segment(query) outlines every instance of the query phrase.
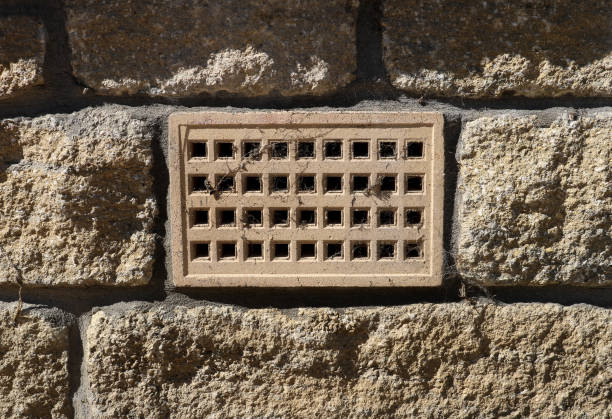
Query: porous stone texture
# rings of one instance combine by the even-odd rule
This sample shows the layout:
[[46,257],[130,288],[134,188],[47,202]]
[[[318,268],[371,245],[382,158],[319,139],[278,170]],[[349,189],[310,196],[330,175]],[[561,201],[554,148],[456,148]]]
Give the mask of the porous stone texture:
[[612,311],[587,305],[567,307],[551,304],[521,304],[506,306],[487,304],[451,303],[447,304],[418,304],[394,308],[336,311],[329,309],[300,309],[286,314],[274,309],[245,311],[223,306],[136,307],[125,311],[112,307],[94,314],[87,331],[86,360],[90,383],[89,417],[278,417],[596,417],[609,417],[612,413]]
[[612,285],[612,245],[612,113],[601,112],[582,116],[570,113],[562,116],[552,122],[543,123],[535,116],[505,115],[481,118],[467,123],[461,137],[459,189],[462,195],[458,223],[460,227],[457,260],[458,270],[466,278],[489,285],[521,284],[532,285],[564,284],[594,286]]
[[67,26],[72,53],[72,64],[76,77],[88,86],[103,94],[145,94],[155,96],[184,96],[225,91],[245,95],[260,95],[272,93],[287,95],[328,93],[353,81],[356,68],[355,26],[357,9],[357,0],[309,0],[300,2],[247,0],[232,0],[221,2],[190,0],[169,1],[165,0],[66,0]]
[[35,418],[49,417],[66,418],[70,416],[69,378],[68,367],[68,350],[69,324],[59,310],[40,310],[26,304],[15,321],[17,304],[0,303],[0,416],[4,418],[28,417]]
[[582,96],[612,96],[612,38],[609,34],[612,15],[609,0],[587,0],[578,2],[570,0],[536,0],[469,2],[450,0],[389,0],[384,2],[384,60],[393,86],[415,93],[440,96],[495,97],[510,94],[529,96],[556,96],[567,94]]
[[24,16],[11,16],[7,17],[0,17],[0,100],[14,96],[31,87],[43,83],[42,65],[44,61],[46,32],[39,21],[33,18]]
[[0,265],[0,283],[23,281],[27,285],[49,286],[122,285],[139,285],[147,283],[151,276],[154,248],[153,220],[156,206],[152,193],[152,180],[149,172],[152,164],[151,139],[150,129],[145,122],[131,118],[126,108],[101,108],[83,110],[71,115],[49,115],[37,118],[0,121]]

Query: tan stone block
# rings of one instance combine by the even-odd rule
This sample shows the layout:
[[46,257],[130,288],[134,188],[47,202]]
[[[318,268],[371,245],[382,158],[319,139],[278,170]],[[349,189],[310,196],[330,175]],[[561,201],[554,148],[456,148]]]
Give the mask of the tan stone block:
[[531,285],[566,284],[592,286],[611,285],[610,267],[612,263],[612,193],[612,114],[608,112],[581,116],[565,115],[544,126],[535,116],[505,115],[478,119],[467,124],[461,137],[459,189],[462,195],[458,222],[460,227],[457,262],[460,273],[466,278],[488,285],[522,284]]
[[154,248],[153,219],[156,206],[152,194],[150,134],[144,122],[130,118],[126,111],[115,108],[101,108],[68,115],[45,116],[30,120],[0,120],[0,245],[7,257],[0,258],[0,283],[17,282],[20,270],[24,283],[31,285],[83,286],[88,285],[139,285],[147,283],[151,275]]
[[79,80],[102,94],[145,94],[155,96],[188,96],[203,93],[229,92],[244,95],[280,94],[287,95],[329,93],[353,80],[356,72],[355,27],[357,2],[353,0],[312,0],[301,2],[242,0],[216,2],[189,0],[169,1],[67,0],[66,5],[68,30],[74,73]]
[[514,306],[454,304],[418,304],[401,307],[360,310],[302,309],[287,314],[276,310],[242,310],[222,306],[137,308],[122,312],[109,308],[95,313],[87,330],[87,366],[91,387],[89,403],[91,417],[141,416],[146,417],[203,417],[209,415],[224,417],[470,417],[586,415],[599,418],[611,414],[609,401],[612,378],[612,311],[585,305],[567,307],[551,304],[518,304]]
[[70,416],[70,394],[68,370],[68,324],[59,310],[48,310],[44,313],[26,304],[16,322],[14,320],[17,304],[0,303],[0,416],[4,418],[29,417],[43,417],[66,418]]
[[511,2],[500,0],[481,2],[462,2],[451,0],[432,1],[424,0],[392,0],[384,2],[384,60],[393,86],[413,93],[442,96],[495,97],[510,94],[529,96],[557,96],[567,94],[582,96],[612,96],[612,45],[610,41],[610,3],[606,0],[571,1],[525,0]]
[[46,33],[41,23],[34,18],[21,16],[0,17],[0,100],[13,96],[33,86],[43,84],[42,66],[44,61]]

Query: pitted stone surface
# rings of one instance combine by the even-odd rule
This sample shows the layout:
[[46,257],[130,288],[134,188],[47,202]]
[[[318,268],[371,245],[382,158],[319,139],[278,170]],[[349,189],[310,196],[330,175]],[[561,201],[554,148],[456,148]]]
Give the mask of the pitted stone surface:
[[28,305],[24,306],[16,322],[14,320],[17,305],[2,303],[0,307],[0,416],[4,418],[41,417],[66,418],[70,416],[70,405],[68,367],[68,324],[60,310],[40,310]]
[[384,60],[393,85],[413,93],[441,96],[494,97],[510,94],[529,96],[557,96],[567,94],[582,96],[612,96],[612,39],[609,35],[612,16],[608,0],[571,1],[523,0],[510,3],[504,0],[481,2],[460,2],[452,0],[390,0],[384,2]]
[[328,93],[352,81],[356,70],[355,29],[357,2],[352,0],[311,0],[300,2],[245,0],[217,2],[189,0],[169,1],[67,0],[67,27],[72,53],[72,65],[77,78],[101,94],[145,94],[155,96],[186,96],[204,93],[228,92],[244,95],[260,95],[274,93],[287,95]]
[[46,33],[41,23],[33,18],[21,16],[0,17],[0,100],[13,96],[33,86],[43,83],[42,67],[45,54],[45,45]]
[[603,112],[586,116],[566,115],[543,127],[535,116],[518,117],[511,115],[480,119],[467,123],[461,137],[462,149],[459,154],[461,179],[459,189],[462,195],[459,218],[460,231],[457,260],[459,271],[466,278],[489,285],[521,284],[532,285],[563,284],[597,286],[612,284],[611,268],[612,264],[612,114]]
[[120,108],[103,108],[82,111],[71,115],[49,115],[30,120],[0,120],[0,247],[4,254],[0,259],[0,283],[15,283],[21,271],[22,280],[29,285],[45,285],[80,286],[97,284],[106,285],[140,285],[148,282],[151,275],[154,247],[153,220],[155,209],[150,172],[152,160],[150,131],[144,122],[131,118],[127,111]]
[[454,304],[418,304],[395,308],[335,311],[330,309],[300,309],[289,314],[274,310],[240,310],[224,306],[184,307],[137,307],[124,311],[114,306],[95,313],[87,330],[87,367],[91,386],[89,416],[94,417],[140,416],[153,418],[218,416],[223,417],[429,417],[570,416],[605,417],[612,413],[609,401],[612,394],[612,311],[585,305],[566,307],[550,304],[518,304],[513,306]]

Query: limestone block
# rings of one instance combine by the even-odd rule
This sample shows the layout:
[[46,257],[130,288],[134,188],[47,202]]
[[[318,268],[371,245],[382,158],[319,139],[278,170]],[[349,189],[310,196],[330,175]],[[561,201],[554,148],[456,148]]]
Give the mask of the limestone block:
[[34,18],[22,16],[0,17],[0,100],[13,96],[33,86],[43,83],[42,65],[44,61],[46,33],[41,23]]
[[396,87],[413,93],[439,96],[494,97],[505,95],[544,96],[548,97],[569,94],[580,96],[612,96],[612,44],[610,36],[611,7],[607,0],[587,0],[578,2],[570,0],[536,0],[469,2],[450,0],[390,0],[384,2],[384,59],[392,84]]
[[601,112],[580,117],[569,115],[561,116],[554,122],[542,125],[535,116],[506,115],[482,118],[467,123],[461,137],[459,190],[463,194],[458,222],[460,229],[457,260],[459,270],[464,277],[488,285],[518,284],[533,285],[564,284],[594,286],[611,285],[612,247],[612,113]]
[[357,0],[309,0],[300,2],[247,0],[232,0],[220,2],[192,0],[169,1],[165,0],[66,0],[68,38],[72,49],[72,65],[77,78],[103,95],[142,94],[156,96],[186,96],[207,93],[227,92],[248,95],[280,94],[288,95],[328,93],[353,81],[356,70],[355,28],[357,7]]
[[16,282],[20,272],[25,284],[38,286],[139,285],[147,283],[151,275],[154,249],[153,219],[156,207],[152,192],[152,180],[149,172],[152,164],[151,135],[145,123],[131,118],[123,108],[100,108],[86,110],[70,115],[49,115],[29,120],[0,120],[0,245],[5,257],[0,257],[0,283]]
[[95,313],[87,330],[86,362],[91,387],[89,395],[89,417],[242,417],[513,417],[525,416],[556,417],[567,416],[605,417],[612,413],[609,401],[612,394],[612,311],[585,305],[567,307],[551,304],[520,304],[509,306],[486,304],[450,303],[446,304],[416,304],[404,307],[360,310],[302,309],[285,313],[275,310],[241,310],[225,306],[172,307],[140,305],[128,310],[114,306]]
[[68,366],[68,323],[65,316],[58,310],[41,310],[25,304],[15,324],[16,304],[0,303],[0,416],[4,418],[24,417],[39,418],[45,417],[64,418],[70,417],[70,396]]

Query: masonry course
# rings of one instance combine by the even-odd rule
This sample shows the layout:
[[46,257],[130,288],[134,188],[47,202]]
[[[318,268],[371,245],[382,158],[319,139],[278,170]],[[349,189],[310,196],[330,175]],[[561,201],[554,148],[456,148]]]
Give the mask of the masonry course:
[[551,417],[582,414],[588,417],[604,417],[612,413],[609,402],[612,379],[612,318],[609,310],[582,305],[565,308],[554,304],[521,304],[506,306],[487,304],[421,304],[381,309],[301,309],[287,314],[273,309],[244,311],[227,306],[162,306],[110,307],[95,313],[87,330],[86,364],[91,384],[89,403],[91,417],[143,416],[148,417],[200,417],[209,415],[258,417],[437,416],[534,416]]
[[221,2],[203,2],[192,0],[168,1],[67,0],[66,5],[67,27],[75,76],[84,84],[102,94],[140,94],[177,97],[208,93],[227,92],[250,96],[274,93],[284,95],[311,94],[317,95],[332,92],[344,86],[354,79],[356,70],[355,28],[357,8],[357,1],[331,0],[310,0],[302,2],[239,0]]
[[612,93],[612,41],[609,35],[612,17],[608,1],[604,0],[571,1],[523,0],[510,4],[504,0],[481,2],[460,2],[453,0],[389,0],[384,2],[383,22],[384,62],[392,84],[397,88],[419,95],[477,97],[498,97],[516,95],[535,97],[552,97],[564,95],[610,97]]

